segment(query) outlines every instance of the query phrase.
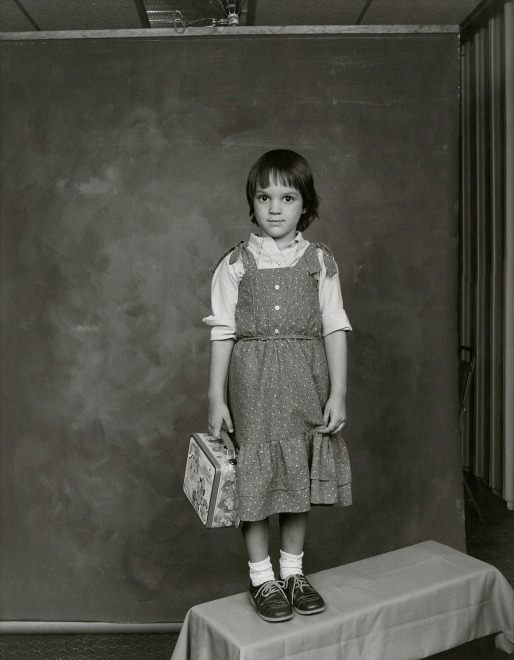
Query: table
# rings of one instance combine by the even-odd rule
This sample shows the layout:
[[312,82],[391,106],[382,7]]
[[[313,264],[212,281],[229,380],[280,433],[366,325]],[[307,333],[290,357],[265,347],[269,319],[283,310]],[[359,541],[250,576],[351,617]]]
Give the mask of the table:
[[310,575],[309,579],[324,597],[327,607],[325,613],[309,616],[294,615],[292,620],[280,623],[267,623],[257,616],[246,592],[195,606],[188,612],[171,660],[417,660],[496,632],[496,646],[508,653],[514,652],[514,591],[501,573],[492,566],[435,541],[426,541],[415,545]]

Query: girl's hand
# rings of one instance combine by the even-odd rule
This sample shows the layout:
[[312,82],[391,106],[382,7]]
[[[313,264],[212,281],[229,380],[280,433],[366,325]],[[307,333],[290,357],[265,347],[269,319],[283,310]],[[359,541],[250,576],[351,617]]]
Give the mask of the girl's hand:
[[327,434],[335,434],[342,430],[346,423],[346,402],[340,397],[330,396],[325,406],[323,418],[326,426],[320,429],[321,432]]
[[227,405],[222,400],[209,405],[209,421],[208,428],[210,435],[220,440],[221,430],[224,422],[229,433],[233,433],[233,425],[230,413]]

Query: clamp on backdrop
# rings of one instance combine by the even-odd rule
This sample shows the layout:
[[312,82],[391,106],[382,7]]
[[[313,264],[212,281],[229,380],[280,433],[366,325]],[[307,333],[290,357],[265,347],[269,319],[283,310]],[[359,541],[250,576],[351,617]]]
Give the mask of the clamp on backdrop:
[[181,10],[173,10],[169,11],[169,21],[171,25],[177,32],[182,33],[190,26],[210,26],[214,27],[219,26],[239,26],[240,22],[240,15],[242,0],[237,0],[233,2],[220,0],[210,0],[210,5],[221,15],[218,17],[205,17],[190,21],[188,21]]

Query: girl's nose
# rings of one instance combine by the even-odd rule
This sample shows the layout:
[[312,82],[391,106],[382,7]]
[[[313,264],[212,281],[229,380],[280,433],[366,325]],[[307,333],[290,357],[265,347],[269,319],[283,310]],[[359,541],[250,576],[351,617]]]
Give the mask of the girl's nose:
[[273,214],[279,214],[281,211],[280,205],[280,201],[277,200],[275,201],[272,200],[270,206],[270,213]]

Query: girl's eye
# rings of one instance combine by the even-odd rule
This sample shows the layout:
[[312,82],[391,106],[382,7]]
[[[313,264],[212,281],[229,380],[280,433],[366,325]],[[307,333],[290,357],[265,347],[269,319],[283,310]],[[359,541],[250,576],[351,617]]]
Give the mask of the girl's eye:
[[257,197],[258,201],[262,201],[264,202],[268,200],[268,196],[266,195],[260,195]]
[[290,196],[285,196],[284,199],[286,202],[290,202],[294,200],[294,198]]

